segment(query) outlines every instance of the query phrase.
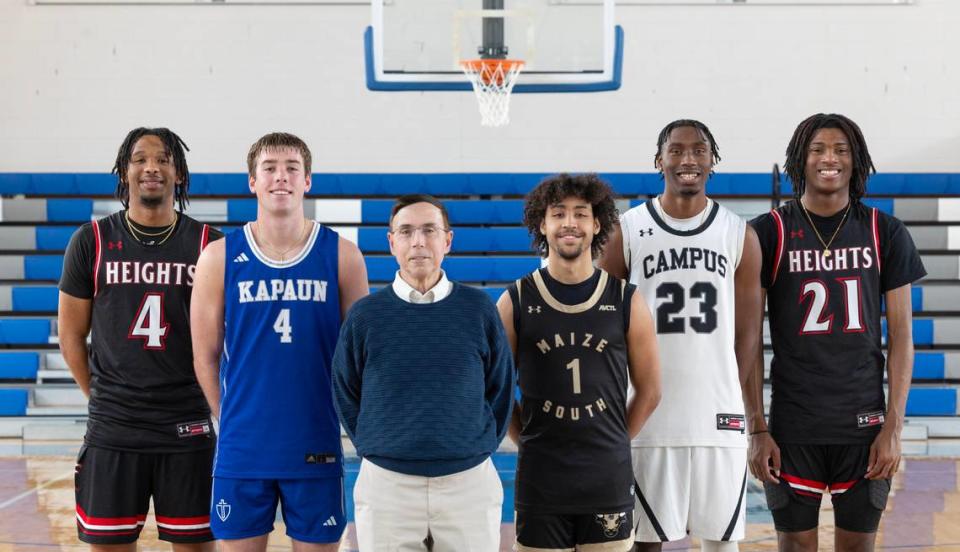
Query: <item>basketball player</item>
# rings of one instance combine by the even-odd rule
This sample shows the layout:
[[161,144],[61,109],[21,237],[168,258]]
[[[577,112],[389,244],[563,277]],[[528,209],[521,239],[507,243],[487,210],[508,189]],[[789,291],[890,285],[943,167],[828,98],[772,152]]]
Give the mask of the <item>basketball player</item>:
[[[762,367],[757,367],[747,399],[752,418],[751,471],[764,482],[768,505],[772,511],[781,551],[817,551],[820,498],[829,491],[834,505],[836,550],[844,551],[872,550],[892,479],[900,460],[900,437],[913,362],[911,284],[926,273],[909,233],[898,219],[863,205],[867,179],[875,170],[860,128],[844,115],[817,114],[801,122],[787,147],[785,169],[794,185],[795,200],[753,221],[763,250],[762,286],[767,299],[774,357],[771,365],[772,399],[769,431],[762,415]],[[884,408],[883,374],[885,361],[881,345],[881,302],[887,306],[889,400]]]
[[182,139],[166,128],[138,128],[129,132],[119,149],[113,171],[118,176],[117,195],[125,209],[99,220],[84,225],[73,234],[65,255],[59,295],[58,330],[61,351],[76,382],[89,400],[87,431],[78,457],[75,480],[78,539],[91,545],[91,550],[134,550],[152,499],[160,539],[173,543],[175,552],[213,550],[208,514],[214,441],[209,411],[192,370],[189,312],[195,265],[202,249],[223,234],[182,214],[188,200],[189,176]]
[[[499,298],[498,308],[516,359],[522,401],[515,407],[510,433],[519,446],[516,480],[516,535],[518,551],[573,550],[629,551],[633,543],[633,487],[629,439],[640,430],[659,401],[659,367],[652,321],[643,299],[632,286],[594,267],[592,258],[600,252],[617,217],[611,189],[595,175],[559,175],[543,180],[525,199],[524,221],[534,238],[534,246],[547,258],[547,265],[516,282]],[[632,400],[627,400],[628,385],[634,389]]]
[[663,376],[663,401],[633,443],[633,464],[636,480],[637,550],[659,550],[664,542],[681,539],[689,534],[700,538],[703,550],[737,551],[736,541],[744,538],[746,474],[746,429],[741,384],[760,357],[761,316],[759,298],[760,253],[756,235],[742,219],[706,196],[705,186],[720,158],[715,140],[707,127],[697,120],[675,120],[660,132],[654,161],[664,180],[663,194],[626,212],[601,264],[616,275],[628,275],[654,312]]
[[204,252],[197,269],[197,294],[191,310],[197,378],[220,425],[211,507],[212,530],[225,551],[265,551],[279,501],[294,550],[336,552],[345,524],[342,452],[339,426],[332,402],[330,364],[343,315],[357,299],[368,293],[365,265],[357,246],[304,216],[303,199],[311,184],[311,154],[305,142],[289,133],[266,134],[251,146],[247,158],[250,190],[258,197],[257,219]]

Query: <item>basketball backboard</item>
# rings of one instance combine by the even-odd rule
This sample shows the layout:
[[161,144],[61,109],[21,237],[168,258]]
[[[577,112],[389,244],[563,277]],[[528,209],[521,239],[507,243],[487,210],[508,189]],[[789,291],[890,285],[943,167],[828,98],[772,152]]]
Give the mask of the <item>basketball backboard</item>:
[[[614,0],[597,0],[588,4],[577,0],[372,0],[372,23],[365,35],[367,88],[378,91],[415,91],[472,90],[471,84],[462,72],[461,61],[483,58],[480,48],[490,43],[490,30],[485,31],[484,20],[502,20],[503,58],[523,61],[523,72],[512,92],[587,92],[616,90],[620,87],[623,35],[614,18]],[[492,4],[503,8],[489,9]]]

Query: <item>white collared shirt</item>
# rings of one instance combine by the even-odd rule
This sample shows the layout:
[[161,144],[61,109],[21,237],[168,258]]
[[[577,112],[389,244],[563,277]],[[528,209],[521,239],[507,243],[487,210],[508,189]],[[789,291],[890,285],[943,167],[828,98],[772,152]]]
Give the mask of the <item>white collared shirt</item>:
[[437,284],[425,293],[421,293],[403,280],[398,270],[392,284],[393,290],[399,298],[410,303],[431,303],[441,301],[449,295],[452,289],[452,284],[447,278],[444,271],[440,271],[441,276]]

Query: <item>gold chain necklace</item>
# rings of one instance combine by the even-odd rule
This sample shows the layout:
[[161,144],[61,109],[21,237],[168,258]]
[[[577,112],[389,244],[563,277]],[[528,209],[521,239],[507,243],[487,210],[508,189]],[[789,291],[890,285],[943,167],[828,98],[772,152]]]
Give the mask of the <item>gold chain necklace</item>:
[[800,205],[808,221],[816,236],[824,248],[823,255],[824,258],[829,258],[831,254],[829,248],[837,236],[844,223],[852,203],[849,201],[839,224],[828,242],[825,242],[813,222],[806,207],[803,204],[802,200],[800,200]]
[[299,246],[306,232],[308,227],[306,218],[304,218],[303,230],[292,246],[282,252],[266,240],[259,226],[259,221],[255,221],[254,224],[256,228],[256,234],[261,242],[265,245],[272,251],[279,254],[279,262],[284,262],[286,254]]
[[147,232],[137,229],[130,219],[129,215],[129,211],[125,211],[124,214],[127,226],[133,236],[141,243],[147,245],[141,236],[149,238],[155,238],[160,236],[164,236],[160,241],[152,245],[161,245],[167,241],[172,235],[178,221],[178,213],[174,210],[174,220],[167,228],[155,233]]

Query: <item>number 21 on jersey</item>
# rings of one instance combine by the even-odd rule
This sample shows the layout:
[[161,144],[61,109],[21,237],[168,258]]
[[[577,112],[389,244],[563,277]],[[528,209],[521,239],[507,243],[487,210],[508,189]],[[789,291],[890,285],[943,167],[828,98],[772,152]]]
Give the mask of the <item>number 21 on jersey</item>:
[[[830,302],[830,294],[826,283],[821,280],[808,280],[802,283],[800,294],[800,303],[808,302],[807,310],[802,323],[800,334],[803,335],[832,333],[834,313],[827,313]],[[835,278],[842,286],[845,312],[843,332],[848,333],[857,333],[866,331],[863,322],[861,299],[861,281],[858,277]]]

